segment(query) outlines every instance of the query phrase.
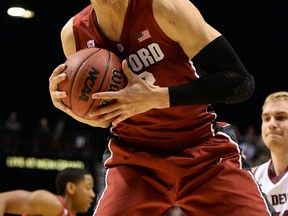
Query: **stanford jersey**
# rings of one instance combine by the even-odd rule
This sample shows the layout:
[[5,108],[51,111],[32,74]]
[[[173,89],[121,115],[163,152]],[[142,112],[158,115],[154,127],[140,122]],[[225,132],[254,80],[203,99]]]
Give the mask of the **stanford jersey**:
[[256,170],[254,174],[257,181],[262,189],[263,192],[266,193],[268,199],[275,209],[277,213],[277,216],[288,216],[288,169],[286,169],[286,172],[277,177],[276,176],[270,159],[269,161],[259,166]]
[[[180,106],[164,109],[153,109],[147,112],[129,118],[111,129],[114,136],[110,140],[104,156],[104,165],[106,169],[105,186],[98,196],[98,201],[93,216],[163,216],[167,214],[171,206],[176,205],[181,207],[185,215],[204,215],[271,216],[267,202],[260,192],[252,174],[243,168],[239,147],[235,141],[235,135],[230,125],[216,122],[216,114],[212,111],[209,104],[202,105]],[[165,87],[183,84],[198,79],[199,76],[192,63],[182,49],[179,44],[167,37],[157,24],[153,14],[152,5],[153,0],[129,0],[121,34],[119,41],[112,41],[103,35],[97,24],[95,13],[91,4],[73,18],[73,28],[77,50],[89,47],[98,47],[107,49],[118,55],[122,60],[127,59],[132,70],[148,82],[157,86]],[[247,202],[247,195],[255,202]]]
[[[174,42],[163,33],[156,22],[152,14],[152,0],[139,1],[135,0],[130,2],[127,11],[120,40],[118,41],[111,41],[103,36],[93,21],[94,14],[93,7],[89,6],[74,17],[74,32],[77,50],[89,47],[98,47],[105,48],[114,52],[123,59],[128,59],[131,68],[136,74],[140,74],[147,80],[158,86],[169,86],[182,84],[197,79],[198,76],[192,63],[183,51],[178,43]],[[154,109],[142,114],[131,117],[112,130],[114,134],[120,136],[123,141],[131,146],[145,148],[151,150],[172,151],[185,148],[189,145],[196,145],[212,136],[212,123],[215,118],[215,114],[208,111],[208,104],[203,105],[187,106],[180,106],[167,109]]]

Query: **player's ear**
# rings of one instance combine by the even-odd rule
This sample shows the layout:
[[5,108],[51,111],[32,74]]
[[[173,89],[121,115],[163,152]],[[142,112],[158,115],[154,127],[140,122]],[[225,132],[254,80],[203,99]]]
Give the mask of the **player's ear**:
[[66,185],[66,189],[67,193],[72,194],[74,194],[75,190],[76,187],[74,183],[70,182],[69,181]]

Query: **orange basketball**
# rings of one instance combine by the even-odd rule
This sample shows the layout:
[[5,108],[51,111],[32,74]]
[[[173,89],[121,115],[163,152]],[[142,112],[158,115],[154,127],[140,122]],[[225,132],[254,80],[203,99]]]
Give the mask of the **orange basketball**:
[[91,110],[95,110],[98,107],[104,106],[114,101],[102,100],[95,100],[91,98],[93,93],[105,91],[117,91],[125,87],[127,83],[126,78],[122,70],[122,62],[120,58],[110,51],[102,48],[88,48],[79,51],[70,56],[65,63],[68,67],[62,72],[67,74],[67,78],[63,82],[59,83],[58,88],[59,91],[66,91],[67,97],[63,98],[62,102],[71,109],[76,115],[87,119],[91,119],[88,115]]

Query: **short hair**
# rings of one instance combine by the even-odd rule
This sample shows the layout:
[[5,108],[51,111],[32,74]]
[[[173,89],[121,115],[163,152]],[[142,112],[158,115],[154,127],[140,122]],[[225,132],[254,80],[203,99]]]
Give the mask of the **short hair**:
[[288,103],[288,92],[284,91],[280,91],[276,92],[269,94],[266,98],[262,107],[262,110],[264,106],[269,103],[275,101],[286,100]]
[[66,194],[65,193],[66,188],[66,184],[69,182],[75,183],[79,182],[83,180],[85,175],[91,175],[91,174],[87,169],[81,168],[71,167],[67,167],[58,173],[55,180],[57,194],[62,195]]

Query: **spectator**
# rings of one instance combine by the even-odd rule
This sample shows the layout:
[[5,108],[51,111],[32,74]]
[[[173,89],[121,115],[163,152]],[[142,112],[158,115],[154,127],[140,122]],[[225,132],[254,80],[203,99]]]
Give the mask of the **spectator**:
[[242,140],[243,141],[239,142],[241,147],[243,150],[243,152],[246,157],[247,162],[251,164],[253,158],[255,157],[256,153],[257,143],[259,139],[259,135],[258,135],[254,126],[253,125],[249,125],[247,128],[246,133],[243,135]]
[[37,155],[41,155],[46,154],[51,151],[51,144],[52,136],[50,128],[48,119],[46,117],[42,117],[39,121],[39,124],[35,132],[33,149],[33,153]]
[[288,193],[288,92],[280,91],[271,94],[267,96],[262,107],[262,123],[261,130],[263,141],[270,151],[271,155],[271,159],[257,167],[253,167],[252,170],[263,192],[267,194],[268,199],[275,208],[277,216],[288,216],[288,201],[287,197]]
[[11,111],[8,118],[5,122],[4,127],[7,131],[14,131],[12,132],[19,131],[22,127],[22,125],[19,119],[18,118],[18,113],[15,111]]
[[11,111],[9,114],[9,115],[4,124],[4,140],[3,142],[4,152],[8,154],[17,154],[18,150],[17,146],[18,146],[19,139],[21,128],[22,130],[22,125],[19,119],[18,118],[18,113],[15,111]]

